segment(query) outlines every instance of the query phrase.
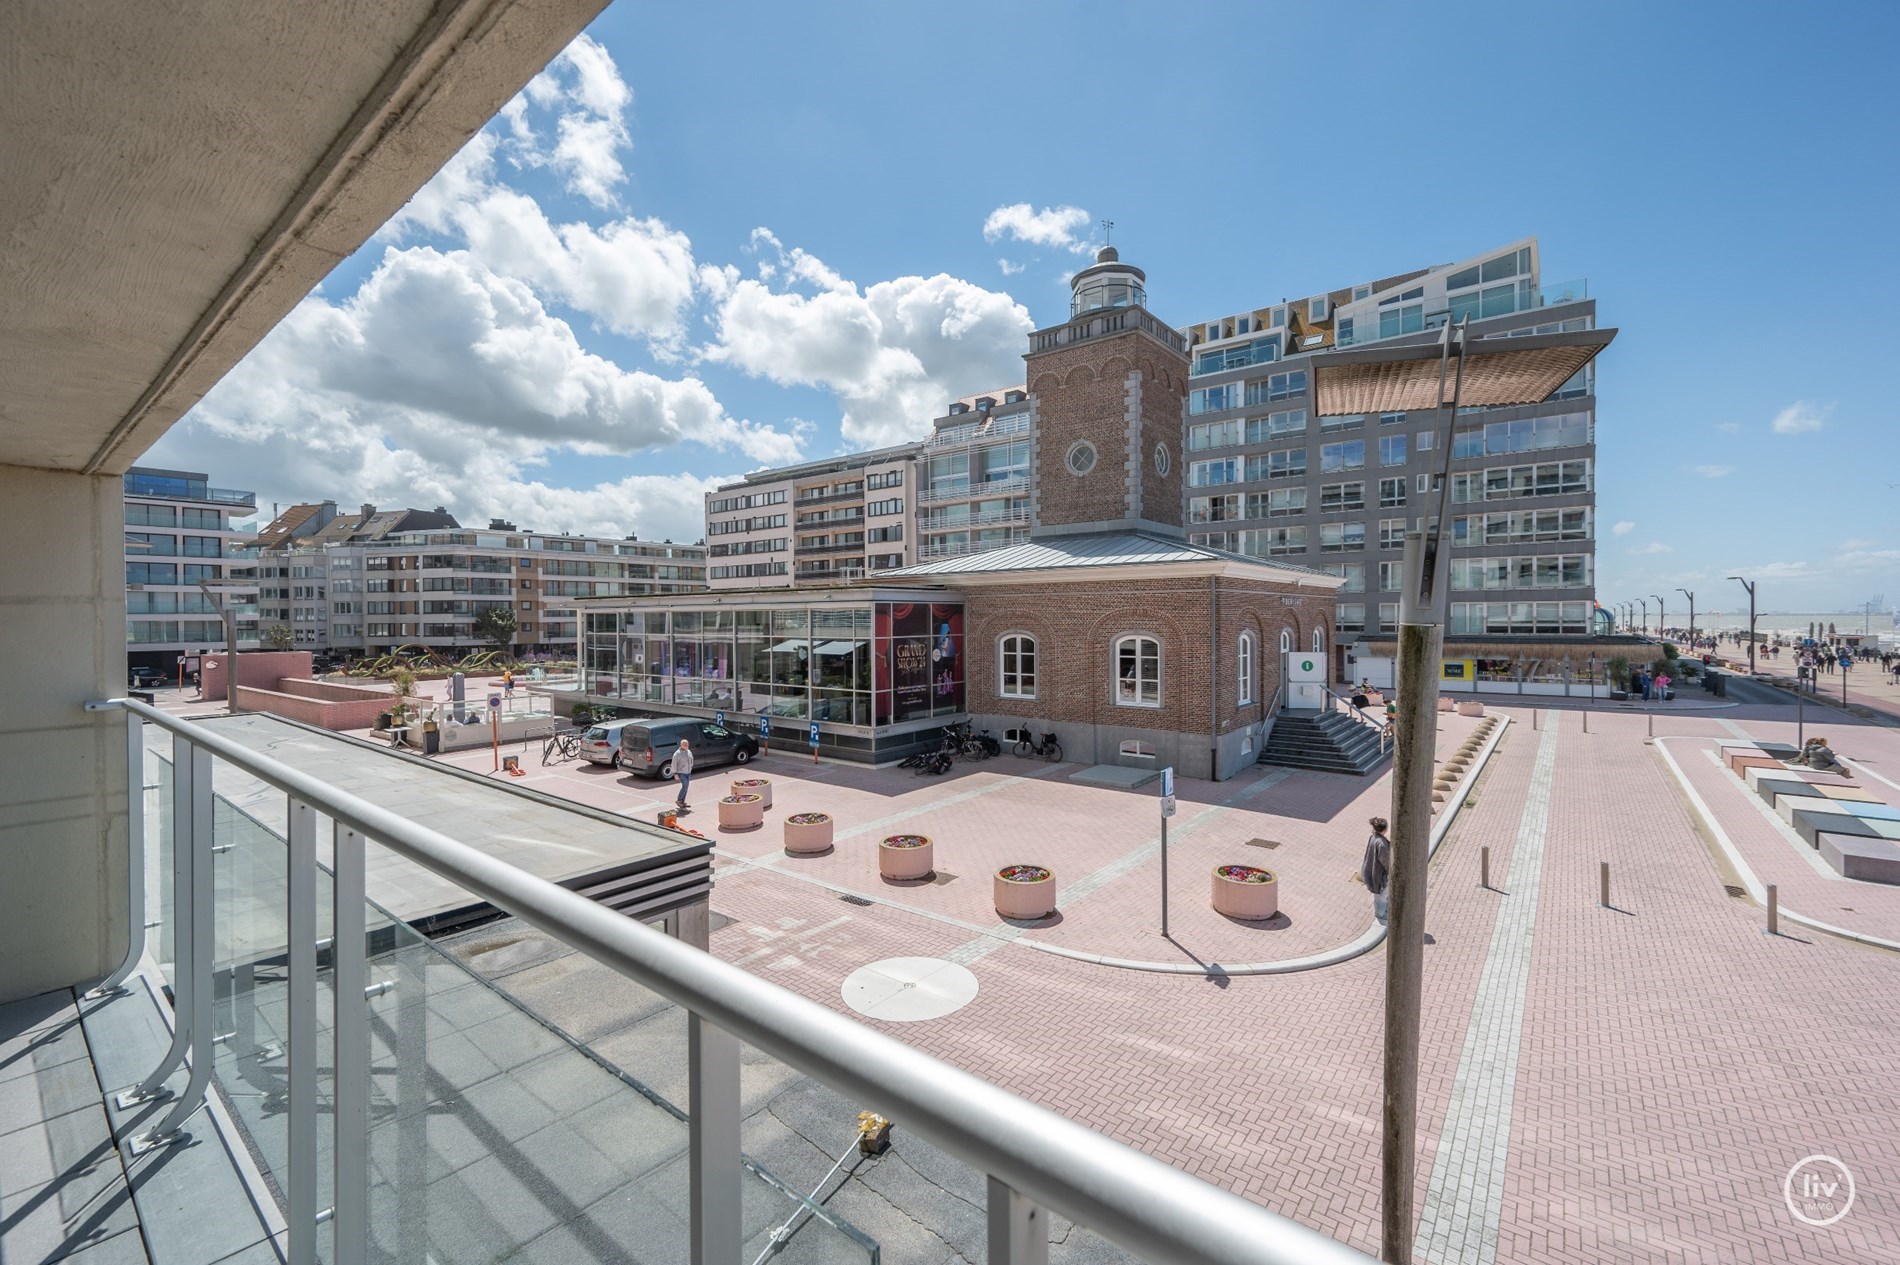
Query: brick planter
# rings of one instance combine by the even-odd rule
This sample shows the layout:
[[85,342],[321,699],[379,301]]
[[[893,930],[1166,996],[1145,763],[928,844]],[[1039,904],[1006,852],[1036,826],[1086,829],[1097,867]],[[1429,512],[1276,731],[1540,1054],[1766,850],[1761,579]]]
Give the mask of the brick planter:
[[830,850],[834,843],[834,820],[828,813],[807,812],[788,815],[783,824],[784,848],[786,852],[796,854],[820,853]]
[[993,900],[998,913],[1007,919],[1040,919],[1054,912],[1057,899],[1057,886],[1054,872],[1044,867],[1020,864],[1002,867],[993,878]]
[[1452,713],[1457,705],[1453,699],[1441,695],[1437,701],[1437,711],[1440,713]]
[[723,797],[718,803],[718,825],[721,830],[750,830],[762,827],[764,803],[762,797],[748,794]]
[[761,778],[734,779],[730,785],[730,794],[735,795],[759,795],[763,801],[763,809],[768,811],[773,807],[772,784],[769,779]]
[[1212,874],[1211,904],[1215,911],[1229,917],[1244,920],[1267,920],[1278,915],[1278,878],[1272,871],[1246,865],[1232,864],[1213,867]]
[[1456,711],[1458,715],[1466,717],[1483,717],[1485,713],[1485,707],[1482,702],[1470,701],[1461,701],[1456,704]]
[[906,834],[887,837],[879,845],[879,868],[881,876],[886,879],[902,881],[930,878],[934,872],[934,842],[927,836]]

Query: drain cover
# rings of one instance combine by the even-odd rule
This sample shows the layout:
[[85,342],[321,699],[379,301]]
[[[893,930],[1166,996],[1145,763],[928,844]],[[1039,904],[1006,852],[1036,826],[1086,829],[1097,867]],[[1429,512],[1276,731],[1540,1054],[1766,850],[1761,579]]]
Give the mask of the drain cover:
[[1276,849],[1281,845],[1281,841],[1258,838],[1254,838],[1247,841],[1246,846],[1267,849]]
[[1742,887],[1731,885],[1724,885],[1724,889],[1727,895],[1732,898],[1741,898],[1745,896],[1745,891]]
[[874,905],[873,901],[864,897],[851,894],[841,894],[839,898],[843,902],[863,907],[868,907]]

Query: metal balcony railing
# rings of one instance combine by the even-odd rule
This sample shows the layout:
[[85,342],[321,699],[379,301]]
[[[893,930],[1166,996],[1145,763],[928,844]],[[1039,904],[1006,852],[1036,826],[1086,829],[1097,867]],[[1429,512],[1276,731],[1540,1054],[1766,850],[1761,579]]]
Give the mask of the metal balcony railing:
[[1030,480],[1025,477],[920,489],[917,502],[924,504],[982,499],[990,497],[1028,492]]
[[[439,1019],[423,957],[396,961],[376,946],[394,940],[426,954],[430,946],[366,901],[365,848],[373,843],[435,874],[686,1010],[689,1110],[667,1121],[684,1132],[689,1191],[683,1207],[694,1265],[744,1265],[741,1193],[762,1175],[741,1156],[740,1042],[746,1042],[855,1101],[866,1103],[987,1175],[989,1265],[1046,1263],[1050,1209],[1158,1265],[1370,1265],[1371,1258],[614,911],[200,726],[131,699],[86,703],[90,711],[122,709],[127,719],[129,943],[125,959],[98,991],[116,988],[140,968],[147,937],[144,723],[170,732],[171,907],[155,911],[173,928],[176,1024],[170,1050],[126,1101],[160,1101],[167,1077],[188,1066],[190,1081],[149,1131],[128,1141],[135,1154],[172,1144],[205,1101],[221,1046],[216,978],[237,913],[223,897],[237,880],[252,879],[252,890],[236,892],[248,922],[281,926],[280,956],[258,957],[288,981],[273,1041],[259,1048],[283,1084],[284,1128],[268,1143],[287,1222],[287,1258],[291,1265],[314,1265],[321,1226],[326,1262],[361,1265],[372,1252],[372,1206],[426,1190],[384,1151],[370,1164],[372,1130],[422,1118],[435,1093],[411,1049]],[[227,875],[216,854],[231,851],[230,812],[219,812],[211,781],[219,763],[283,793],[285,832],[269,860],[282,888],[269,887],[257,852]],[[372,1120],[372,1072],[378,1096],[408,1081],[419,1098]],[[372,998],[417,993],[393,1023],[371,1009]],[[326,871],[317,864],[318,818],[330,823],[334,861]],[[321,1073],[329,1073],[325,1111],[318,1113]],[[825,1211],[792,1195],[808,1217]],[[281,891],[281,906],[271,911],[268,890]]]

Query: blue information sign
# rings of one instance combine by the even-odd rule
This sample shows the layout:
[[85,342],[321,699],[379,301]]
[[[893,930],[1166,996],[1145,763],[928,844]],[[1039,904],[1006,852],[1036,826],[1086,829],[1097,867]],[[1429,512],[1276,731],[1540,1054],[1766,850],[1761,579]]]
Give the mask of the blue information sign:
[[766,716],[761,716],[759,720],[759,731],[761,739],[769,739],[771,732],[771,725],[770,718]]
[[726,714],[724,709],[717,709],[715,713],[715,724],[723,728],[726,720]]
[[818,722],[812,722],[809,726],[809,742],[811,747],[815,749],[819,747],[820,743],[820,726]]

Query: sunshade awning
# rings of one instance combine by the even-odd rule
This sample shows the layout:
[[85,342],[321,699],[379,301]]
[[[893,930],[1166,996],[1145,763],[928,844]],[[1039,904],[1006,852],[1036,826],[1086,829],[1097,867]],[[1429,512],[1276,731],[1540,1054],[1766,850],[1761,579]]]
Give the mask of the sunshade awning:
[[1323,416],[1425,411],[1449,404],[1460,357],[1464,367],[1459,401],[1462,407],[1493,407],[1542,403],[1583,368],[1616,337],[1615,328],[1513,337],[1474,338],[1452,347],[1451,365],[1440,396],[1440,367],[1443,350],[1441,341],[1348,349],[1315,356],[1312,361],[1316,412]]

